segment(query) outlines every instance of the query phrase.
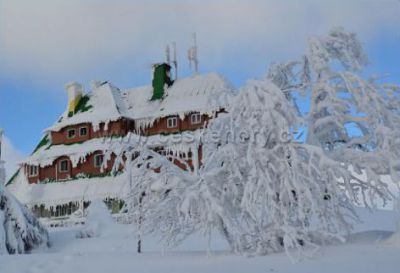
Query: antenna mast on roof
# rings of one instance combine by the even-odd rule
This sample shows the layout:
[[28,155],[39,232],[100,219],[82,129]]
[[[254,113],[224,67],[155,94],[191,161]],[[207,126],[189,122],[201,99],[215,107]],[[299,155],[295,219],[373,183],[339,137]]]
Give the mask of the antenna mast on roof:
[[3,129],[0,128],[0,161],[1,163],[1,158],[2,152],[1,154],[2,149],[1,151],[2,145],[2,141]]
[[6,181],[6,174],[4,166],[4,164],[6,162],[2,161],[1,157],[1,153],[2,139],[3,131],[0,127],[0,185],[4,185]]
[[194,33],[192,34],[193,40],[193,45],[190,49],[189,47],[188,53],[189,65],[191,69],[192,67],[192,62],[194,65],[195,73],[198,73],[198,51],[197,42],[196,33]]
[[178,66],[176,52],[176,42],[174,42],[176,41],[172,42],[173,50],[173,64],[175,68],[175,80],[177,80],[178,76]]
[[170,49],[169,45],[166,45],[165,48],[166,57],[166,61],[169,65],[170,63]]

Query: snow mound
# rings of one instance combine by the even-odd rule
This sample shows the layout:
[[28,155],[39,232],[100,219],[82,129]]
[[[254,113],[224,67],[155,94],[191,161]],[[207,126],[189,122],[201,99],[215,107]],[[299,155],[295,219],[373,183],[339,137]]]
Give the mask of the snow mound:
[[400,220],[397,224],[397,231],[393,233],[393,235],[389,238],[385,242],[387,245],[400,247]]
[[85,238],[100,237],[107,234],[116,225],[108,209],[102,200],[94,200],[90,205],[87,212],[86,220],[85,224],[83,228],[77,232],[76,237],[79,238]]
[[0,254],[19,254],[26,253],[35,248],[49,246],[49,239],[48,232],[33,215],[14,198],[7,190],[0,186]]
[[372,230],[370,231],[365,231],[352,234],[347,237],[347,243],[358,244],[372,244],[382,242],[384,242],[390,238],[393,233],[392,231],[378,230]]

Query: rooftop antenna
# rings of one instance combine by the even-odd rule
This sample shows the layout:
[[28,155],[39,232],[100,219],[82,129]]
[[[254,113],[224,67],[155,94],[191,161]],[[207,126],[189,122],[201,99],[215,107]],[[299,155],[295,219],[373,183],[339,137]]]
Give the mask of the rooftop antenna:
[[2,145],[2,141],[3,129],[0,128],[0,163],[1,161],[1,153],[2,155],[1,151]]
[[165,48],[166,57],[166,61],[169,65],[170,63],[170,49],[169,45],[166,45]]
[[0,185],[4,185],[6,181],[6,175],[4,167],[4,163],[6,162],[2,161],[1,157],[1,154],[2,140],[3,131],[0,127]]
[[189,65],[191,69],[192,67],[192,63],[193,63],[195,71],[195,73],[198,73],[198,53],[197,40],[196,33],[194,33],[192,34],[193,42],[193,46],[189,48],[188,53]]
[[176,41],[172,42],[173,50],[173,64],[175,68],[175,80],[177,80],[178,76],[178,66],[176,52],[176,42],[174,42]]

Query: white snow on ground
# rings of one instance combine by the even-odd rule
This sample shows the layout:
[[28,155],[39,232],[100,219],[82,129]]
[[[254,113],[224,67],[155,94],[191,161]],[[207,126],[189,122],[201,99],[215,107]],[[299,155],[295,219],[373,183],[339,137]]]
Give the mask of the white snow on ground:
[[400,246],[394,246],[384,242],[395,228],[396,216],[393,212],[382,211],[372,214],[364,210],[360,210],[360,215],[364,222],[356,227],[356,233],[350,237],[348,244],[323,247],[315,256],[296,263],[292,262],[284,253],[280,253],[261,257],[249,258],[233,255],[227,251],[227,246],[224,241],[216,237],[211,240],[212,253],[207,253],[207,241],[196,235],[178,248],[163,251],[163,247],[153,238],[143,238],[143,254],[136,254],[136,238],[129,225],[115,225],[110,232],[102,233],[101,237],[81,239],[75,237],[76,231],[81,227],[69,228],[54,228],[50,230],[53,246],[45,252],[38,252],[28,255],[0,256],[0,273],[54,273],[89,272],[103,273],[143,272],[150,273],[154,272],[173,273],[203,272],[232,273],[259,272],[334,273],[362,273],[377,272],[382,273],[399,272],[400,264]]

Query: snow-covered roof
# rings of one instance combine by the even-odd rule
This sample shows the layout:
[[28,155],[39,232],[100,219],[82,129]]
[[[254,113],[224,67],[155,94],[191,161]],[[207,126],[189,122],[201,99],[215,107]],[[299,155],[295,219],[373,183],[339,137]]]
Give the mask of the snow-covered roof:
[[114,176],[87,178],[81,178],[77,180],[56,183],[38,184],[28,184],[27,180],[23,172],[20,172],[16,178],[14,183],[8,186],[8,188],[21,203],[31,206],[43,204],[47,207],[66,203],[80,201],[84,199],[85,201],[98,199],[113,198],[124,198],[129,192],[129,180],[124,173]]
[[97,151],[107,151],[119,155],[123,150],[125,145],[135,146],[141,144],[151,148],[156,147],[165,147],[165,149],[186,153],[200,140],[203,131],[200,129],[187,132],[182,132],[182,134],[166,135],[155,135],[147,137],[138,135],[131,133],[124,137],[95,138],[82,143],[53,145],[50,143],[41,147],[34,153],[21,162],[22,164],[33,165],[43,167],[50,166],[58,158],[62,156],[67,156],[71,161],[73,167],[76,167],[78,164],[86,161],[87,156]]
[[166,89],[164,99],[151,101],[152,91],[152,86],[147,86],[138,88],[130,89],[123,91],[123,97],[127,105],[127,110],[130,116],[134,119],[151,119],[176,114],[182,115],[188,112],[197,111],[203,113],[211,114],[215,111],[227,106],[233,89],[227,81],[223,77],[216,73],[210,73],[206,74],[198,74],[191,77],[176,80],[173,85]]
[[199,74],[189,77],[176,80],[173,85],[166,89],[164,98],[160,100],[150,100],[153,94],[153,90],[152,86],[145,86],[121,91],[109,83],[105,83],[97,87],[94,87],[91,93],[87,94],[90,100],[86,103],[92,107],[87,111],[75,113],[71,118],[66,110],[61,119],[52,126],[44,131],[58,131],[66,126],[89,122],[93,123],[95,131],[103,121],[106,125],[111,121],[114,121],[124,117],[141,121],[147,124],[151,123],[158,118],[170,115],[178,115],[182,118],[188,112],[198,112],[211,115],[222,108],[226,108],[233,94],[233,89],[229,83],[220,75],[216,73],[208,73],[206,74]]
[[125,105],[122,99],[120,90],[108,82],[105,82],[93,88],[92,92],[86,95],[89,99],[87,105],[91,109],[84,111],[75,113],[74,115],[70,116],[68,111],[65,111],[60,119],[52,126],[46,129],[45,131],[58,131],[66,126],[88,122],[92,123],[95,129],[99,129],[99,124],[103,122],[107,125],[109,121],[114,121],[127,116]]
[[54,160],[62,156],[66,156],[69,157],[74,167],[80,162],[84,161],[86,158],[86,156],[97,151],[102,151],[110,147],[115,147],[115,145],[110,145],[114,143],[120,143],[122,138],[95,138],[82,143],[78,143],[66,145],[61,144],[59,145],[53,145],[49,144],[41,147],[34,153],[28,157],[20,163],[31,165],[36,165],[41,167],[45,167],[53,164]]

